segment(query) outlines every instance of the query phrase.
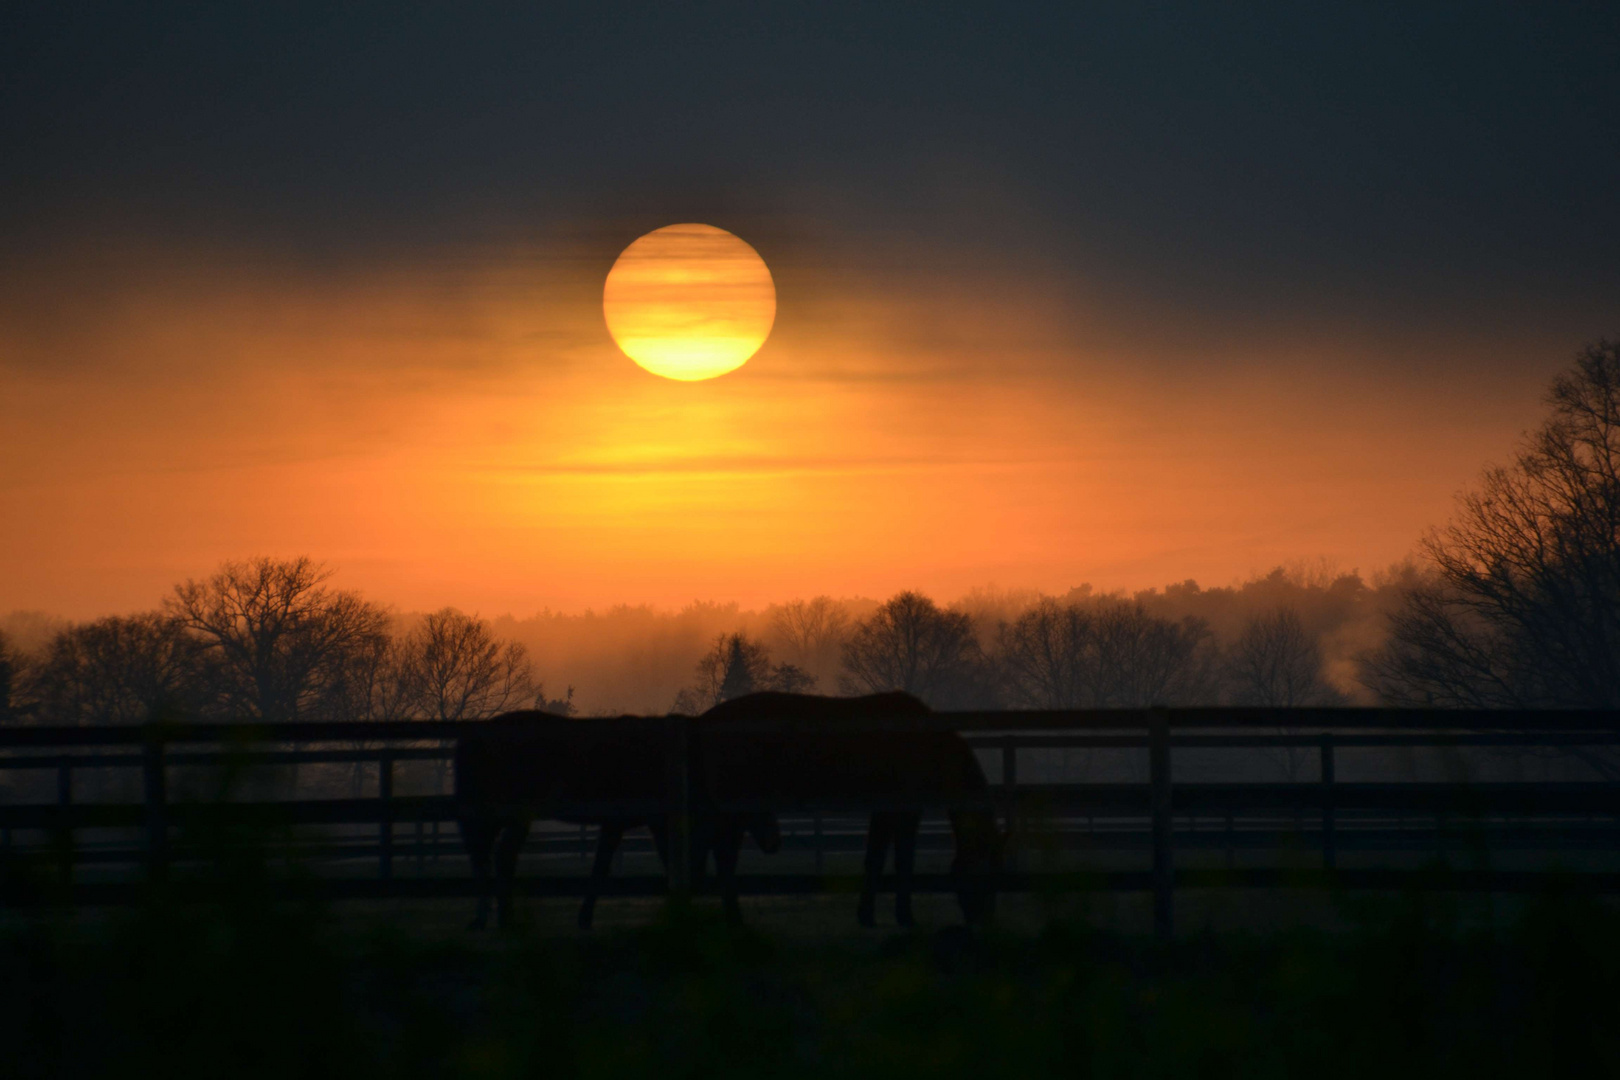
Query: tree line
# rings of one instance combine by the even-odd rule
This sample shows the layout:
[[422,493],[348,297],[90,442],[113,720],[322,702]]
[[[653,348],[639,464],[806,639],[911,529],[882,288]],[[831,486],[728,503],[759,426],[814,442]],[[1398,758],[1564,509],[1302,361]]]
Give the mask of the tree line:
[[524,645],[497,640],[487,622],[446,607],[398,633],[388,610],[352,592],[329,587],[330,570],[303,557],[227,562],[212,576],[179,584],[158,610],[127,616],[112,616],[58,630],[38,656],[26,657],[0,642],[0,702],[10,715],[54,723],[137,723],[152,719],[252,719],[257,721],[403,719],[472,720],[519,708],[540,708],[566,715],[573,711],[571,690],[560,699],[548,699]]
[[[852,621],[827,619],[817,627],[816,641],[835,640],[842,668],[834,686],[824,688],[795,663],[773,663],[768,645],[739,631],[720,635],[696,666],[696,682],[676,695],[675,710],[693,713],[752,690],[823,690],[848,694],[904,690],[939,708],[1096,708],[1233,703],[1272,706],[1333,705],[1347,699],[1326,680],[1319,644],[1294,611],[1284,608],[1249,620],[1234,642],[1219,644],[1205,621],[1195,617],[1172,618],[1152,613],[1143,601],[1116,597],[1044,598],[983,637],[968,612],[942,607],[924,594],[905,590],[879,606],[868,618]],[[836,612],[825,598],[785,605],[781,618],[803,619],[812,603]]]
[[[1085,585],[1063,596],[975,593],[948,607],[912,590],[882,601],[796,600],[751,616],[710,605],[663,651],[624,647],[607,691],[657,665],[685,684],[644,697],[634,711],[698,711],[759,688],[848,694],[903,689],[940,708],[1057,708],[1227,704],[1284,707],[1376,702],[1441,707],[1620,707],[1620,343],[1599,342],[1582,350],[1546,394],[1550,413],[1507,465],[1490,468],[1450,523],[1424,539],[1420,560],[1368,581],[1324,566],[1280,569],[1235,588],[1200,589],[1194,581],[1129,595],[1096,595]],[[517,707],[573,713],[573,692],[548,700],[523,634],[546,630],[544,654],[591,629],[658,624],[647,609],[490,622],[447,608],[400,627],[386,609],[330,585],[328,570],[302,558],[227,563],[208,579],[184,582],[156,611],[62,628],[30,655],[0,643],[0,709],[56,722],[137,721],[154,715],[247,717],[264,720],[401,718],[474,719]]]
[[[228,562],[209,578],[185,581],[154,611],[63,626],[31,657],[0,643],[0,695],[10,715],[55,723],[137,723],[153,717],[237,718],[263,721],[401,719],[474,720],[525,707],[574,714],[573,689],[549,699],[526,645],[497,636],[490,622],[449,608],[404,621],[354,592],[330,587],[331,572],[309,558]],[[857,618],[848,605],[824,596],[772,607],[761,635],[738,629],[714,635],[685,686],[661,707],[696,714],[721,701],[762,689],[848,694],[900,689],[942,708],[1109,707],[1230,702],[1264,705],[1334,704],[1345,698],[1326,678],[1319,637],[1291,607],[1248,617],[1232,641],[1219,641],[1204,617],[1155,613],[1149,599],[1102,596],[1041,597],[1005,618],[940,604],[917,591],[903,591]]]

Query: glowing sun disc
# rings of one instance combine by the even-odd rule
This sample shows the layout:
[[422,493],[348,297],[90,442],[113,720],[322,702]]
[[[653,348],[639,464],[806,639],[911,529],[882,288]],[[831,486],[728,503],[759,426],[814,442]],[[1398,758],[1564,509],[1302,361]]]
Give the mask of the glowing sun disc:
[[619,255],[604,283],[603,306],[607,329],[620,349],[645,370],[670,379],[693,381],[716,377],[740,367],[763,345],[774,323],[776,304],[774,284],[767,265],[749,244],[725,230],[708,225],[691,223],[666,226],[638,238]]

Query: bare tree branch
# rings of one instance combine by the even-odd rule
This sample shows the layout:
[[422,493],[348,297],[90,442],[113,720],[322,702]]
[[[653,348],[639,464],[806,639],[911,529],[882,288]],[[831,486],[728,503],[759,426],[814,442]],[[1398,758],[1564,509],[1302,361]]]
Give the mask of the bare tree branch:
[[306,557],[289,560],[260,559],[225,563],[217,573],[201,583],[192,579],[177,587],[163,609],[201,643],[226,709],[270,722],[347,714],[352,703],[354,679],[360,677],[364,659],[386,635],[387,613],[353,593],[331,590],[323,586],[330,573]]
[[955,703],[973,692],[973,684],[982,678],[982,654],[967,614],[939,609],[932,600],[914,591],[897,594],[867,619],[859,623],[844,647],[842,686],[849,692],[907,691],[936,706]]
[[1620,704],[1620,344],[1603,341],[1582,350],[1573,368],[1556,377],[1546,399],[1552,411],[1539,429],[1527,437],[1512,465],[1485,471],[1479,489],[1462,496],[1454,521],[1430,535],[1423,546],[1432,570],[1392,616],[1388,645],[1365,658],[1366,682],[1390,703],[1452,707],[1615,707]]

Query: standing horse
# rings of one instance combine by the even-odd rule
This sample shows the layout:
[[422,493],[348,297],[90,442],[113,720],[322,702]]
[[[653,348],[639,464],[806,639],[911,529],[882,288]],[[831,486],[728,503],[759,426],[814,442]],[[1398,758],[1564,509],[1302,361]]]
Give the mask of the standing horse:
[[[651,826],[660,855],[667,864],[669,853],[666,838],[668,769],[666,720],[635,717],[581,721],[528,710],[468,725],[455,750],[455,796],[458,822],[479,889],[473,929],[485,928],[494,896],[498,925],[509,926],[515,864],[534,818],[600,825],[594,870],[578,917],[582,929],[591,926],[597,896],[610,870],[613,857],[625,830],[643,824]],[[739,918],[734,871],[744,832],[750,832],[768,854],[779,847],[780,834],[772,814],[734,815],[712,813],[701,784],[689,777],[692,812],[692,869],[698,877],[712,848],[728,918]]]
[[[720,805],[738,801],[755,805],[879,804],[870,814],[858,917],[862,926],[873,926],[876,888],[892,845],[894,851],[897,923],[912,926],[912,876],[921,812],[928,805],[948,804],[955,847],[952,873],[964,918],[971,924],[987,921],[994,911],[994,874],[1001,870],[1004,841],[990,807],[988,785],[976,755],[957,732],[926,730],[929,706],[909,694],[893,692],[851,699],[764,691],[723,702],[702,715],[698,740],[714,740],[703,752],[709,794]],[[746,722],[746,728],[721,735],[710,728],[728,721]]]

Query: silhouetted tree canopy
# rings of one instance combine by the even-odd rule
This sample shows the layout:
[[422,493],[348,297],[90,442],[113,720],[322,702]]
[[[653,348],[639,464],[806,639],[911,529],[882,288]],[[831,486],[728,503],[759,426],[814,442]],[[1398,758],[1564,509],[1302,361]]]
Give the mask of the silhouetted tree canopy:
[[[137,723],[153,718],[368,719],[403,718],[471,720],[518,708],[538,708],[568,716],[575,711],[572,686],[563,698],[547,699],[523,644],[497,640],[487,622],[448,608],[430,614],[398,638],[390,634],[388,613],[354,594],[325,588],[326,571],[308,559],[262,560],[226,564],[211,579],[181,584],[161,611],[102,619],[56,630],[30,662],[0,667],[0,675],[20,673],[8,689],[9,716],[31,711],[55,723]],[[12,658],[0,642],[0,666]]]
[[398,684],[404,713],[434,720],[469,720],[486,718],[513,709],[543,707],[546,702],[525,647],[518,643],[497,641],[486,621],[465,615],[452,607],[428,615],[397,645]]
[[19,680],[19,663],[8,637],[0,631],[0,722],[11,718],[16,697],[16,684]]
[[908,590],[890,599],[868,618],[858,623],[844,647],[842,688],[851,693],[873,693],[898,689],[911,693],[936,706],[959,703],[973,694],[976,683],[982,682],[982,653],[967,614],[941,609],[930,598]]
[[157,613],[108,617],[59,632],[28,679],[28,692],[42,718],[51,723],[141,723],[157,718],[171,719],[195,715],[209,704],[212,680],[199,642],[189,636],[179,621]]
[[850,632],[850,617],[844,606],[830,597],[823,595],[808,600],[796,599],[780,605],[772,611],[769,625],[771,638],[780,646],[785,661],[802,670],[830,677],[837,675],[842,656],[842,648]]
[[1209,661],[1203,647],[1209,635],[1206,626],[1198,619],[1173,620],[1150,614],[1140,601],[1084,598],[1073,602],[1044,599],[1000,630],[998,658],[1009,698],[1021,706],[1041,708],[1147,707],[1158,704],[1189,704],[1205,701],[1214,690]]
[[211,578],[179,584],[164,610],[201,643],[224,709],[232,713],[270,721],[353,716],[357,682],[367,677],[367,668],[387,637],[387,612],[354,593],[326,588],[329,571],[305,557],[282,561],[266,558],[224,564]]
[[1307,631],[1297,612],[1289,608],[1280,608],[1273,612],[1250,618],[1227,654],[1227,670],[1232,697],[1236,704],[1266,707],[1303,707],[1328,706],[1342,703],[1344,697],[1324,681],[1322,657],[1317,637]]
[[1488,469],[1478,489],[1462,497],[1456,519],[1423,543],[1432,574],[1409,590],[1403,603],[1391,616],[1389,642],[1368,657],[1368,681],[1390,703],[1455,707],[1620,707],[1620,344],[1602,340],[1580,352],[1573,367],[1554,379],[1546,399],[1552,411],[1539,429],[1528,437],[1511,466]]
[[1093,707],[1098,683],[1095,617],[1090,607],[1043,597],[1036,605],[999,629],[1000,662],[1011,700],[1018,706],[1048,709]]

